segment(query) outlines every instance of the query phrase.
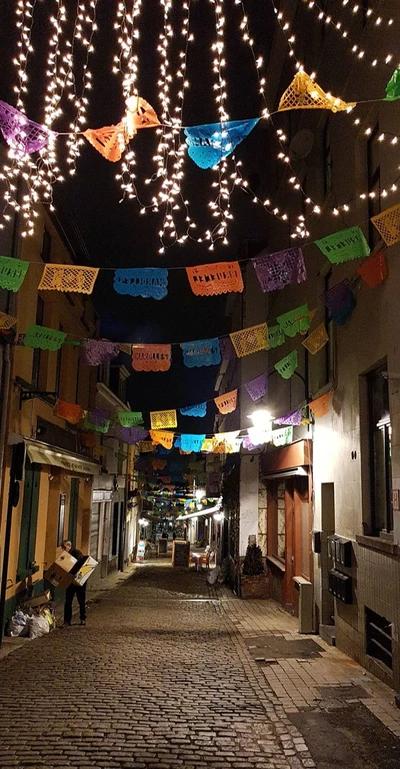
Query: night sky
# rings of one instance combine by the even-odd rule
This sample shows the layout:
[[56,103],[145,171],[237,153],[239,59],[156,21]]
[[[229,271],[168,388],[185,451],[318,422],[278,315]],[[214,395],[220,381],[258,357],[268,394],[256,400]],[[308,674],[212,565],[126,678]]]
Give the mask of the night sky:
[[[268,216],[250,202],[252,197],[237,189],[232,200],[235,219],[229,234],[230,246],[217,245],[213,252],[206,245],[192,242],[170,248],[162,255],[158,254],[161,217],[155,214],[140,215],[138,203],[128,200],[121,202],[121,190],[115,178],[119,164],[110,164],[88,144],[83,147],[74,177],[55,187],[55,202],[58,216],[73,240],[74,223],[78,226],[86,248],[78,242],[77,251],[83,262],[102,267],[164,266],[177,267],[233,259],[244,256],[249,241],[252,255],[268,241]],[[170,270],[168,297],[160,301],[118,296],[112,289],[113,270],[100,273],[93,297],[100,318],[102,335],[119,341],[152,343],[187,341],[226,334],[229,330],[225,313],[226,297],[197,298],[192,294],[184,269]],[[213,397],[217,367],[190,370],[183,365],[179,347],[174,347],[171,370],[165,373],[133,373],[129,381],[129,396],[132,408],[146,411],[190,405]],[[125,111],[120,78],[112,74],[112,59],[116,46],[113,18],[118,1],[100,0],[98,6],[99,32],[95,39],[96,54],[92,60],[93,87],[87,125],[94,127],[118,123]],[[204,0],[192,2],[192,24],[195,41],[190,47],[187,73],[191,86],[186,96],[183,118],[186,125],[215,122],[217,115],[212,87],[210,46],[215,34],[212,5]],[[238,30],[240,15],[233,6],[226,23],[228,100],[227,107],[232,120],[257,116],[262,108],[255,71],[248,48],[241,42]],[[158,35],[161,30],[161,5],[143,2],[142,29],[139,47],[139,92],[160,112],[157,91],[159,57],[157,53]],[[261,195],[269,191],[273,179],[264,162],[272,137],[271,128],[265,123],[258,125],[236,153],[243,162],[246,176]],[[184,194],[190,201],[192,215],[202,232],[213,223],[207,207],[215,174],[198,168],[186,157]],[[33,41],[35,48],[35,67],[30,69],[29,97],[26,102],[28,116],[41,123],[43,119],[43,58],[46,48],[42,42],[49,37],[45,22],[48,4],[44,2],[37,6],[39,14],[45,12],[42,23],[37,24]],[[14,51],[9,44],[16,41],[12,0],[0,0],[1,23],[0,30],[1,69],[0,98],[15,105],[12,89],[14,74],[11,62]],[[138,186],[148,200],[155,191],[140,182],[154,171],[153,156],[157,139],[155,131],[143,130],[133,141],[136,153]],[[266,59],[274,28],[271,5],[248,2],[247,9]],[[200,431],[200,424],[181,417],[178,429]],[[68,116],[56,120],[55,130],[68,131]],[[214,408],[209,408],[209,420],[202,420],[201,429],[211,430]],[[77,4],[67,3],[68,12]]]

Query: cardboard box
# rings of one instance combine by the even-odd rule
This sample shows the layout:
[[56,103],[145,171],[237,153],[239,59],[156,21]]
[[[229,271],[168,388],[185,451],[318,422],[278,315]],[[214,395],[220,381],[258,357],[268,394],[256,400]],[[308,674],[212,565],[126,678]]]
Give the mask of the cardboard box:
[[58,588],[64,589],[74,582],[75,576],[71,571],[78,561],[66,551],[62,551],[62,552],[55,561],[44,573],[44,578],[54,586]]
[[59,556],[56,559],[54,563],[61,567],[65,572],[70,572],[77,563],[77,559],[72,556],[69,552],[63,550]]
[[51,594],[49,589],[42,594],[34,598],[29,601],[29,605],[33,608],[40,608],[40,607],[45,605],[50,602],[51,602],[52,599]]
[[44,578],[51,584],[55,587],[63,589],[66,589],[69,585],[73,583],[75,579],[75,575],[62,569],[58,564],[54,562],[44,573]]
[[91,557],[87,555],[85,561],[79,563],[79,570],[75,574],[75,578],[74,583],[81,586],[84,585],[99,563]]

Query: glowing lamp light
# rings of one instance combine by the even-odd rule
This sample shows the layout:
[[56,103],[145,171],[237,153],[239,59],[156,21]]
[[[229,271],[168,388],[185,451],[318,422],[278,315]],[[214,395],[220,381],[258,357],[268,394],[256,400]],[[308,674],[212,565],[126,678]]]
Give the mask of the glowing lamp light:
[[216,522],[220,522],[223,520],[224,516],[222,512],[218,512],[214,514],[213,517]]
[[138,522],[140,526],[147,527],[149,525],[149,521],[147,519],[141,518]]
[[248,417],[253,423],[254,427],[260,429],[265,430],[269,429],[275,417],[266,409],[260,408],[255,410],[252,414],[248,415]]
[[197,489],[195,493],[195,496],[197,500],[201,500],[205,495],[205,491],[202,489]]

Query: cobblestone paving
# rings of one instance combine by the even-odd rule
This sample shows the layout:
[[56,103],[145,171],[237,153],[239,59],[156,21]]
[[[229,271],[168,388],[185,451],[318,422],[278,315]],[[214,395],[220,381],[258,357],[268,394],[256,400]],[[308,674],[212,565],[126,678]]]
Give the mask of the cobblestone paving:
[[0,768],[65,769],[69,767],[116,769],[230,769],[304,769],[315,766],[299,731],[290,723],[276,695],[246,648],[243,638],[206,585],[203,574],[175,572],[168,566],[146,564],[113,591],[105,592],[89,613],[87,626],[59,630],[16,651],[0,662]]

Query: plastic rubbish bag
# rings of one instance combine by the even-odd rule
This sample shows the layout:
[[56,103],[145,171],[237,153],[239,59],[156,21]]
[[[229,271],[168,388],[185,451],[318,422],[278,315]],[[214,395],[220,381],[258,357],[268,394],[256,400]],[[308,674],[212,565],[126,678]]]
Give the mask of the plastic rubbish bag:
[[55,615],[53,610],[49,608],[43,608],[42,610],[41,608],[39,615],[47,620],[49,624],[49,629],[52,630],[56,627],[56,620]]
[[43,636],[50,632],[50,627],[49,622],[46,617],[40,616],[35,616],[30,619],[29,626],[29,636],[32,640]]
[[10,619],[8,623],[7,630],[7,635],[13,637],[19,636],[23,637],[27,637],[29,635],[29,631],[30,617],[22,611],[18,609]]

